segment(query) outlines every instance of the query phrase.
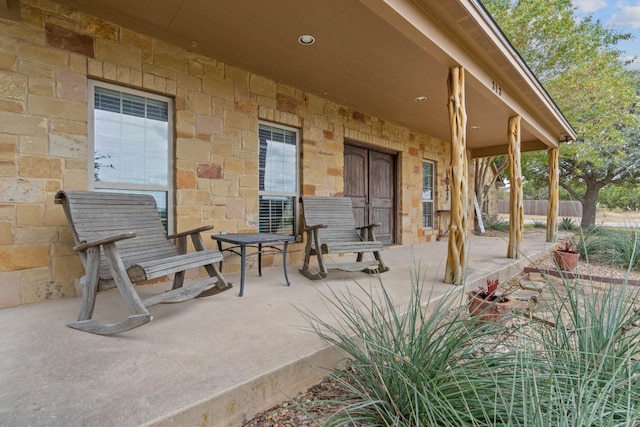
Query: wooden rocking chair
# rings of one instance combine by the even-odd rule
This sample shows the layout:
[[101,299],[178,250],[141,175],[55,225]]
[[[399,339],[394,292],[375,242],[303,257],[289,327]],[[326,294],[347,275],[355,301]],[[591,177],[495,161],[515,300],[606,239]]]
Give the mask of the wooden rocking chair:
[[[383,250],[383,243],[375,239],[374,228],[380,224],[372,224],[361,227],[356,227],[352,206],[351,199],[347,197],[301,197],[306,235],[306,245],[303,266],[300,272],[306,277],[312,280],[317,280],[326,277],[328,273],[327,265],[324,259],[324,254],[338,254],[353,253],[357,254],[355,263],[336,263],[331,268],[347,271],[361,271],[369,273],[389,271],[389,269],[383,262],[380,254]],[[319,272],[309,270],[310,257],[316,254],[319,267]],[[366,253],[372,253],[374,259],[370,261],[364,261],[362,256]]]
[[[163,226],[153,197],[149,195],[99,192],[58,191],[54,202],[63,206],[75,243],[74,249],[80,255],[86,274],[81,280],[83,291],[82,302],[78,320],[68,325],[73,328],[97,334],[106,335],[122,332],[149,322],[152,318],[147,308],[156,304],[182,302],[198,296],[209,296],[231,288],[213,263],[222,261],[222,254],[216,249],[206,249],[200,233],[214,228],[210,226],[168,236]],[[103,323],[92,319],[98,291],[117,287],[131,313],[128,318],[116,323]],[[142,302],[132,283],[165,276],[174,273],[173,290],[148,298]],[[204,267],[210,277],[183,287],[183,283],[186,269]],[[187,239],[189,235],[196,251],[187,254]],[[177,246],[172,242],[177,239]]]

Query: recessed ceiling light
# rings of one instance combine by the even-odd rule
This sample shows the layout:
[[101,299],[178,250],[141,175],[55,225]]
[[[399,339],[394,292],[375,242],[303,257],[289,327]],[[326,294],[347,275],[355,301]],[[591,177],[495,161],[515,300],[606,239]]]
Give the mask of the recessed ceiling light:
[[315,38],[311,35],[301,35],[298,39],[299,43],[303,45],[310,45],[314,43],[315,42]]
[[415,101],[418,102],[423,102],[427,100],[427,97],[425,96],[419,96],[415,98]]

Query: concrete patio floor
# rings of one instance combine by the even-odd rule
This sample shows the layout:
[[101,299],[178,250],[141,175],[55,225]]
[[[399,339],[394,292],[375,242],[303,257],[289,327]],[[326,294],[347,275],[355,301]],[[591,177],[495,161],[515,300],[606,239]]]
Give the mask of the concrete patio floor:
[[[263,268],[263,277],[258,277],[257,268],[247,270],[244,297],[238,297],[239,273],[224,274],[236,286],[231,290],[208,298],[196,299],[181,304],[153,306],[150,310],[155,320],[138,328],[113,336],[99,336],[74,330],[64,326],[76,318],[81,302],[76,298],[0,310],[0,426],[239,426],[256,415],[318,382],[342,358],[308,328],[298,309],[331,322],[331,316],[320,295],[329,291],[358,293],[356,281],[365,287],[379,288],[378,278],[361,273],[347,274],[334,270],[327,281],[310,281],[297,272],[301,265],[291,264],[288,269],[291,286],[285,287],[282,266]],[[432,301],[450,294],[483,285],[487,277],[505,281],[517,274],[530,262],[549,252],[555,245],[545,242],[544,231],[525,233],[520,260],[506,259],[507,243],[502,237],[473,236],[469,242],[469,266],[465,287],[443,284],[447,240],[410,247],[391,247],[384,249],[383,260],[392,269],[379,277],[396,304],[401,306],[409,300],[412,274],[420,265],[425,299],[430,293]],[[108,317],[106,313],[116,313],[113,322],[128,315],[116,290],[99,294],[95,318]],[[167,289],[167,284],[142,286],[137,288],[143,298]]]

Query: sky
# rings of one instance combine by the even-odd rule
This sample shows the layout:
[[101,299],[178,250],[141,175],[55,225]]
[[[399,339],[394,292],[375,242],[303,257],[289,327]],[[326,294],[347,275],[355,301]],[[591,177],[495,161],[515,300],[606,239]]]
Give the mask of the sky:
[[573,0],[576,10],[577,16],[582,17],[592,14],[594,18],[599,20],[603,23],[605,27],[632,34],[633,38],[629,40],[620,42],[617,47],[626,53],[624,59],[633,59],[633,63],[627,67],[631,69],[640,70],[640,0]]

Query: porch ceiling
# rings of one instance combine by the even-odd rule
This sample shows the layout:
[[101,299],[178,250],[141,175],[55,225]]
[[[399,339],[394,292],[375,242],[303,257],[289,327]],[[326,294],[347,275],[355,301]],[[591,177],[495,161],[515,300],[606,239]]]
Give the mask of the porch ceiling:
[[[446,141],[450,140],[446,84],[449,67],[463,65],[467,71],[468,147],[477,155],[505,153],[507,148],[507,122],[509,115],[520,114],[523,118],[522,140],[524,150],[556,146],[558,141],[575,137],[572,129],[534,79],[530,77],[486,18],[474,0],[275,0],[56,0],[60,3],[185,48],[330,99],[367,114],[398,123]],[[298,36],[312,34],[316,40],[310,47],[298,44]],[[417,96],[427,96],[426,102],[415,102]]]

